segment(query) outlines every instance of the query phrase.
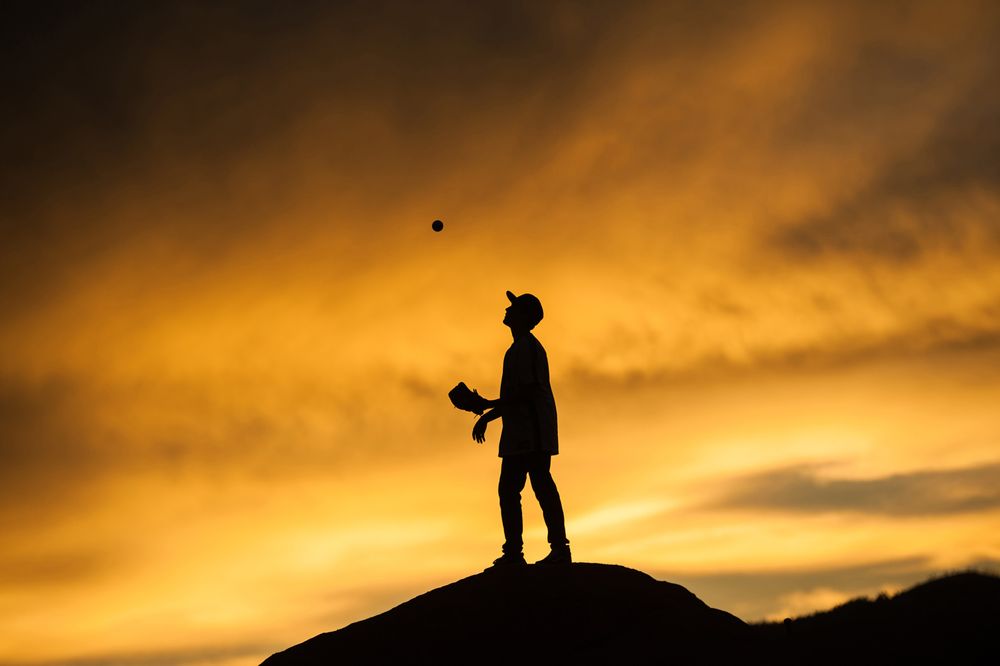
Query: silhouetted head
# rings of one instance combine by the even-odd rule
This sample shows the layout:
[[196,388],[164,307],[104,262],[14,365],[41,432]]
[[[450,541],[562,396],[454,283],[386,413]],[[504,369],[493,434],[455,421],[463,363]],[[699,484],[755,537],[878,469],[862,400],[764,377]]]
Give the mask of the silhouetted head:
[[538,298],[531,294],[523,294],[516,296],[508,290],[506,294],[511,304],[507,308],[503,323],[513,329],[531,330],[542,320],[543,316],[542,306]]

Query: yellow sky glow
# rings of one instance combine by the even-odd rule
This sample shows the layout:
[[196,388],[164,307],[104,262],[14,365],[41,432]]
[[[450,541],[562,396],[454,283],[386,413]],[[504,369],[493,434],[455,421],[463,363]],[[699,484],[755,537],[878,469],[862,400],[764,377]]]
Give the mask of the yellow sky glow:
[[[898,589],[944,569],[1000,563],[1000,260],[997,62],[998,14],[990,3],[913,3],[905,9],[864,3],[633,3],[587,11],[575,5],[418,13],[403,2],[377,20],[336,7],[277,24],[248,10],[161,10],[125,27],[114,41],[84,64],[80,88],[30,52],[15,61],[44,86],[23,93],[34,124],[2,139],[26,156],[3,190],[0,313],[0,662],[251,664],[284,647],[389,608],[417,594],[478,571],[495,557],[502,539],[496,497],[498,421],[481,447],[471,441],[472,418],[450,407],[446,391],[460,379],[494,398],[510,333],[502,326],[506,289],[539,295],[547,316],[535,332],[548,350],[563,452],[552,462],[576,559],[623,564],[684,585],[709,603],[752,621],[810,612],[858,595]],[[528,559],[545,554],[544,526],[527,489],[526,547]],[[106,127],[94,99],[122,115]],[[80,36],[100,28],[81,14]],[[40,35],[40,49],[64,42]]]

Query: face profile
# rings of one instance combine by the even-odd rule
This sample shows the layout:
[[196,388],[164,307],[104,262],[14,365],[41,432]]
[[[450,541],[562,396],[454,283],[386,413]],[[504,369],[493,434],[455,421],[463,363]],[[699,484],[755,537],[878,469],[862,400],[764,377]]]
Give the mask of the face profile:
[[525,318],[515,303],[511,303],[505,310],[505,314],[502,323],[513,329],[527,328]]

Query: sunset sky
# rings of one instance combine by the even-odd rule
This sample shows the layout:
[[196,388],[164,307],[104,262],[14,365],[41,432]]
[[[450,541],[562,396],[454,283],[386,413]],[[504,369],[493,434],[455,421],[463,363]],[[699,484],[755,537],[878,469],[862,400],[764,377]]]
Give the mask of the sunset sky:
[[[460,380],[495,398],[510,331],[502,325],[507,290],[537,294],[547,314],[535,332],[547,350],[559,416],[561,454],[553,461],[575,559],[626,565],[685,586],[707,603],[750,621],[807,613],[963,566],[1000,567],[1000,9],[993,2],[255,2],[7,3],[0,13],[0,664],[241,666],[476,572],[498,555],[502,537],[496,497],[498,420],[481,446],[471,441],[472,416],[451,407],[446,392]],[[526,555],[530,561],[547,553],[540,510],[525,489]]]

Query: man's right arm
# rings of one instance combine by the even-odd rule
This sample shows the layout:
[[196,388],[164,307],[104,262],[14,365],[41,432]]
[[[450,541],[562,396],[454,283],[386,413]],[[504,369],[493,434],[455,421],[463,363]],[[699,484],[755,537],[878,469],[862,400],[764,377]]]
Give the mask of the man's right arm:
[[497,414],[493,418],[499,417],[504,409],[512,405],[530,400],[535,385],[512,386],[512,393],[505,398],[498,398],[494,400],[487,400],[484,404]]
[[480,417],[487,422],[495,420],[502,417],[504,409],[508,409],[513,405],[531,401],[538,388],[538,384],[527,384],[513,387],[512,388],[512,393],[505,398],[499,398],[492,400],[485,400],[483,404],[490,409]]
[[[488,411],[483,414],[480,419],[487,423],[502,417],[501,411],[499,407],[494,407]],[[494,401],[488,401],[491,403],[499,403],[499,399]]]

